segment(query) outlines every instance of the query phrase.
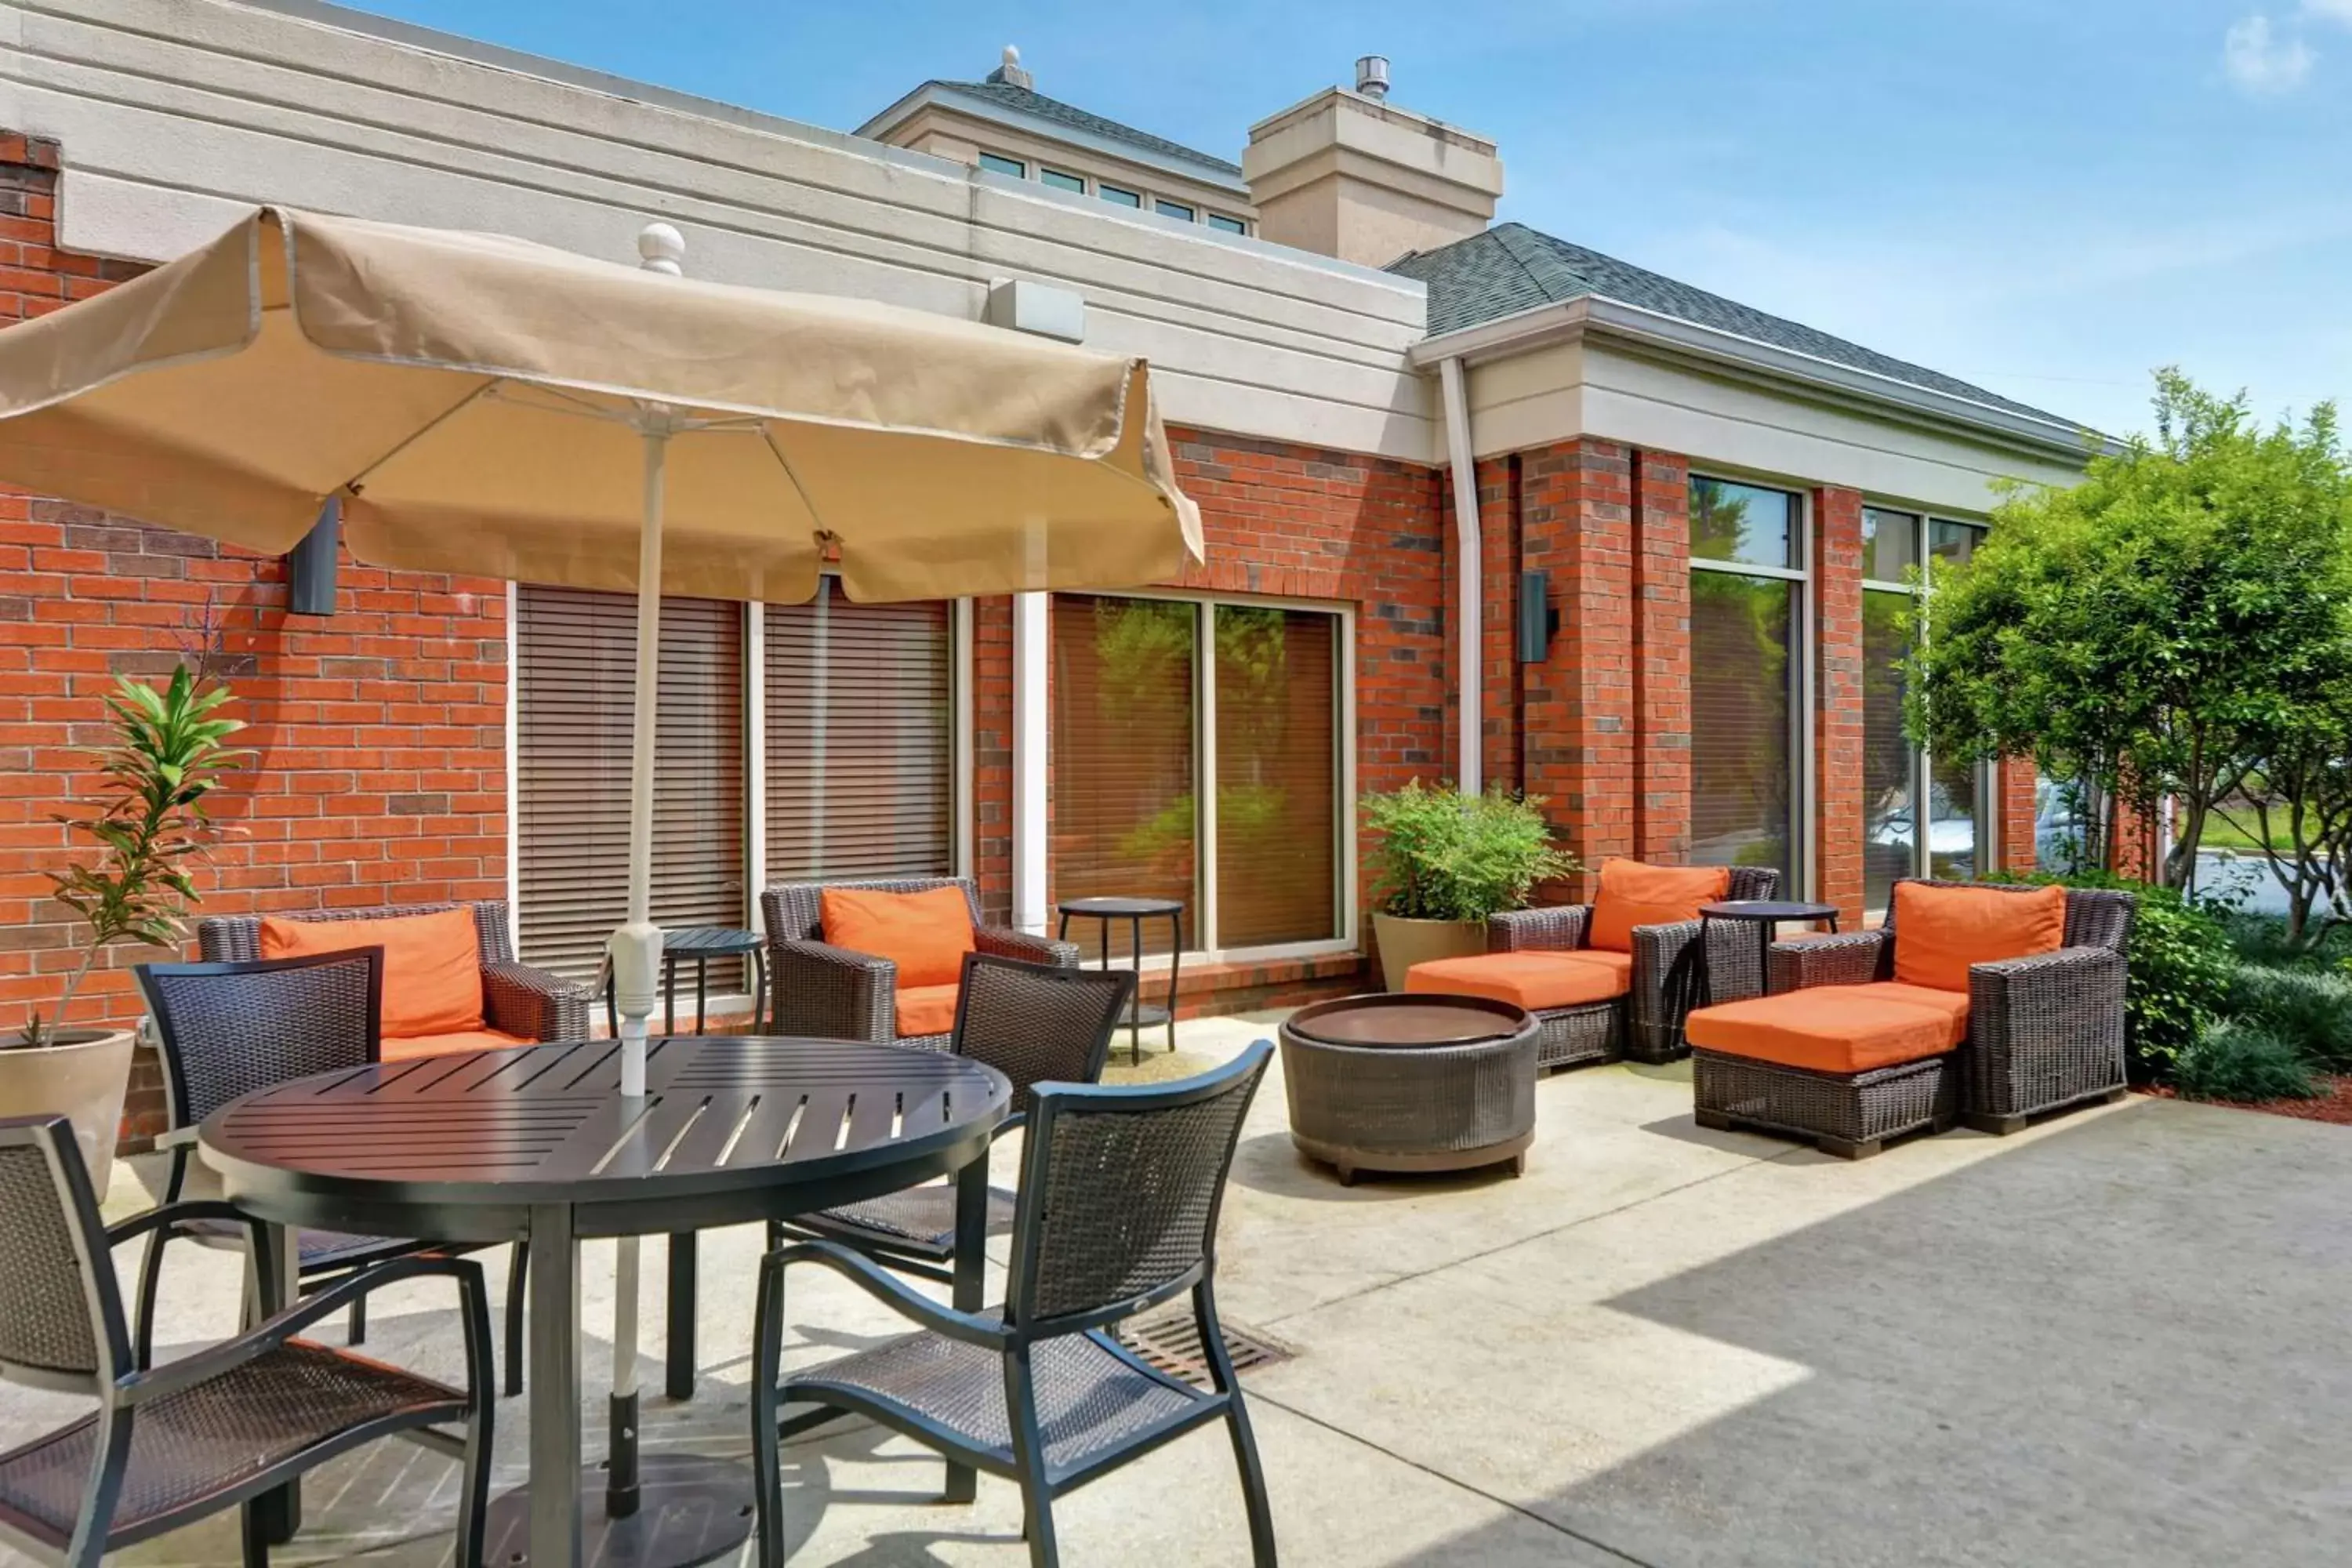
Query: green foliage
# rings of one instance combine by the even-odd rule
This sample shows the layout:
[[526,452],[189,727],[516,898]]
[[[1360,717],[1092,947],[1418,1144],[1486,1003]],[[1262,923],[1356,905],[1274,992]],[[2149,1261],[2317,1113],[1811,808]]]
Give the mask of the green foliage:
[[1997,510],[1992,533],[1969,563],[1938,572],[1935,593],[1921,596],[1906,692],[1911,733],[1949,760],[2031,753],[2049,776],[2087,780],[2113,796],[2149,809],[2164,795],[2181,801],[2182,832],[2165,875],[2170,886],[2185,885],[2206,816],[2284,747],[2312,744],[2301,732],[2352,677],[2352,479],[2338,439],[2333,405],[2320,405],[2303,426],[2259,429],[2242,398],[2222,401],[2168,370],[2158,374],[2158,439],[2091,458],[2084,482],[2066,489],[2016,489]]
[[2162,1080],[2173,1078],[2178,1060],[2227,1004],[2237,963],[2226,931],[2215,916],[2168,889],[2135,882],[2096,871],[2062,876],[2002,874],[1983,879],[2123,889],[2139,898],[2126,958],[2129,967],[2126,1003],[2127,1041],[2136,1077]]
[[2194,1099],[2255,1102],[2282,1099],[2310,1099],[2321,1092],[2295,1044],[2264,1023],[2231,1018],[2214,1026],[2181,1052],[2176,1066],[2174,1083],[2183,1096]]
[[2337,1070],[2352,1070],[2352,978],[2325,967],[2285,967],[2241,963],[2234,976],[2227,1006],[2234,1019],[2259,1026],[2292,1044],[2310,1066]]
[[1385,913],[1402,918],[1454,921],[1484,920],[1502,910],[1522,907],[1537,883],[1577,871],[1574,858],[1554,847],[1537,797],[1517,797],[1498,789],[1481,796],[1465,796],[1451,787],[1425,788],[1416,779],[1397,791],[1367,795],[1361,802],[1364,826],[1375,836],[1371,849],[1376,891]]
[[181,668],[162,691],[124,676],[106,702],[115,743],[90,752],[100,762],[100,799],[88,814],[56,818],[96,845],[97,857],[48,874],[56,900],[77,912],[88,929],[85,952],[48,1020],[36,1013],[23,1034],[24,1045],[42,1046],[60,1026],[80,983],[106,944],[127,939],[166,948],[184,942],[184,914],[200,900],[187,868],[210,838],[205,798],[221,781],[221,774],[246,753],[224,749],[224,739],[244,727],[239,721],[215,716],[234,694]]

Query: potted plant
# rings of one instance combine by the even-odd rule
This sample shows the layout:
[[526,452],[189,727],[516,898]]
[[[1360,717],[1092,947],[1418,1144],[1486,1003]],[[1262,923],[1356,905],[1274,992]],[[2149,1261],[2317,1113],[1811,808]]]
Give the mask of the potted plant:
[[104,948],[124,939],[175,949],[184,942],[184,916],[199,900],[186,866],[212,837],[204,800],[241,753],[224,749],[223,741],[243,725],[215,713],[234,694],[182,667],[162,690],[124,676],[106,701],[113,744],[91,750],[100,765],[101,797],[86,814],[56,818],[95,847],[95,856],[48,874],[56,900],[74,911],[84,930],[80,955],[49,1013],[35,1011],[20,1033],[0,1036],[0,1115],[63,1114],[71,1121],[96,1193],[105,1196],[136,1031],[112,1027],[68,1027],[77,994]]
[[1376,836],[1371,853],[1377,904],[1373,915],[1376,942],[1386,989],[1401,992],[1412,963],[1485,952],[1486,919],[1497,912],[1523,907],[1537,884],[1580,869],[1575,858],[1554,847],[1537,797],[1516,796],[1499,789],[1470,797],[1449,786],[1424,788],[1416,779],[1397,791],[1367,795],[1361,804],[1366,826]]

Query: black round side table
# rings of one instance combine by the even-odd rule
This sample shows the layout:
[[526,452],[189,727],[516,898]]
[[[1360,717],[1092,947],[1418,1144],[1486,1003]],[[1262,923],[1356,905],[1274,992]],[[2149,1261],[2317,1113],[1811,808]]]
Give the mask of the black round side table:
[[1837,931],[1838,910],[1835,906],[1804,901],[1748,900],[1707,903],[1699,909],[1701,933],[1686,951],[1694,954],[1689,991],[1692,1007],[1712,1005],[1712,980],[1707,961],[1706,926],[1712,921],[1741,921],[1755,924],[1759,933],[1759,983],[1769,991],[1769,954],[1780,924],[1793,921],[1826,921],[1832,934]]
[[[1072,917],[1099,921],[1100,966],[1107,971],[1110,966],[1110,934],[1113,921],[1124,920],[1129,923],[1132,962],[1137,977],[1136,995],[1126,1021],[1130,1030],[1130,1063],[1140,1062],[1140,1028],[1166,1024],[1169,1049],[1175,1051],[1175,1010],[1182,941],[1182,904],[1180,900],[1141,897],[1092,897],[1059,901],[1059,938],[1066,941]],[[1171,963],[1166,1007],[1144,1002],[1142,987],[1142,930],[1145,920],[1169,919],[1171,931]]]
[[[665,1034],[675,1036],[677,966],[682,960],[695,964],[696,1035],[705,1034],[708,966],[711,961],[734,957],[750,957],[754,970],[753,1012],[749,1033],[763,1035],[769,986],[764,939],[758,932],[736,928],[688,927],[664,930],[662,952],[664,979]],[[617,1035],[618,1019],[614,979],[608,963],[604,973],[608,1026]]]

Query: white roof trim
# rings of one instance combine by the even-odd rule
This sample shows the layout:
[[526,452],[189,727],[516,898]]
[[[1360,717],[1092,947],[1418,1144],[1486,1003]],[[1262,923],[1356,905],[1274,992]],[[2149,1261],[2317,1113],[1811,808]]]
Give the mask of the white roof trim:
[[[2086,431],[2060,420],[2037,417],[1591,293],[1541,305],[1426,339],[1410,350],[1409,361],[1417,370],[1430,370],[1445,359],[1461,358],[1467,365],[1504,358],[1594,331],[1635,342],[1654,351],[1738,369],[1767,381],[1801,386],[1884,409],[1896,409],[1927,421],[2080,460],[2084,454]],[[2086,432],[2102,451],[2121,451],[2120,443],[2097,432]]]

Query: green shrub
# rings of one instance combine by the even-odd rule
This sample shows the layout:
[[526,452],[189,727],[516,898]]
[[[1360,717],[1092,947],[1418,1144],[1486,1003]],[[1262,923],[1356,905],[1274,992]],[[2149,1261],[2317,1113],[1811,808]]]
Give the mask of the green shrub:
[[2320,968],[2268,966],[2247,962],[2237,968],[2227,1005],[2231,1016],[2260,1026],[2294,1044],[2309,1063],[2321,1068],[2352,1068],[2352,980],[2339,972]]
[[2228,910],[2220,915],[2238,957],[2246,963],[2285,968],[2323,968],[2352,961],[2344,957],[2350,931],[2339,924],[2321,932],[2315,942],[2298,944],[2289,942],[2284,917],[2241,910]]
[[2212,914],[2184,900],[2177,891],[2096,872],[2083,872],[2064,877],[2001,875],[1986,879],[2126,890],[2137,896],[2138,903],[2128,949],[2127,1041],[2135,1078],[2162,1081],[2173,1078],[2178,1058],[2225,1006],[2237,964],[2227,931]]
[[2306,1062],[2294,1042],[2263,1024],[2243,1019],[2229,1019],[2214,1025],[2180,1052],[2174,1065],[2176,1088],[2186,1098],[2245,1101],[2315,1098],[2320,1091]]
[[1397,791],[1367,795],[1362,801],[1363,823],[1376,837],[1370,851],[1379,906],[1387,915],[1412,919],[1480,921],[1501,910],[1523,907],[1537,883],[1570,874],[1580,868],[1573,858],[1554,847],[1537,797],[1516,797],[1499,789],[1480,796],[1466,796],[1449,786],[1424,788],[1416,779]]

